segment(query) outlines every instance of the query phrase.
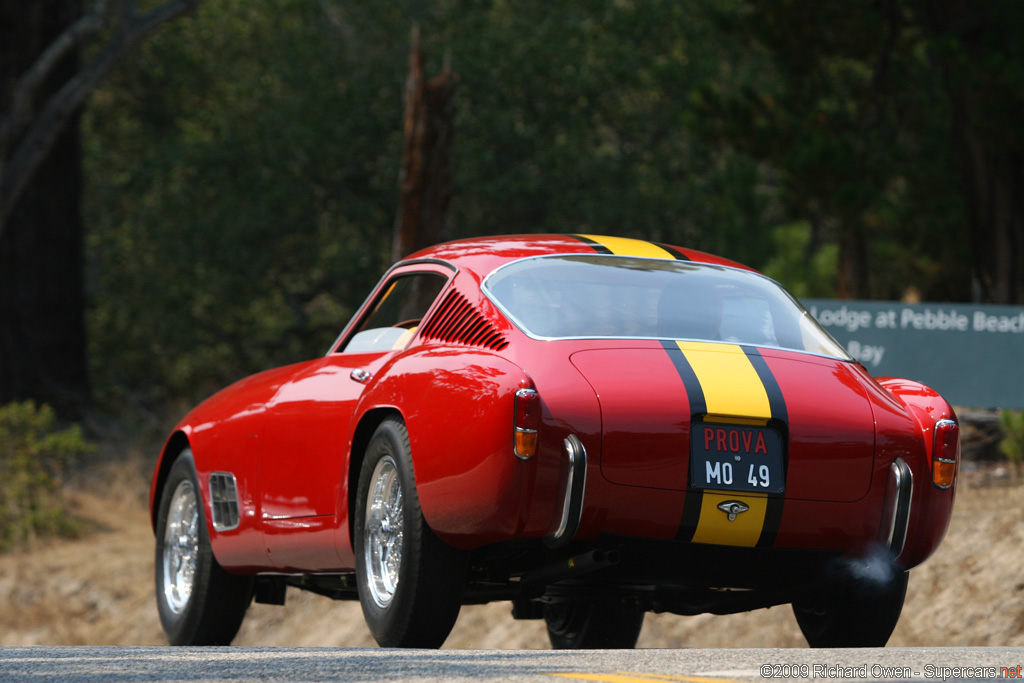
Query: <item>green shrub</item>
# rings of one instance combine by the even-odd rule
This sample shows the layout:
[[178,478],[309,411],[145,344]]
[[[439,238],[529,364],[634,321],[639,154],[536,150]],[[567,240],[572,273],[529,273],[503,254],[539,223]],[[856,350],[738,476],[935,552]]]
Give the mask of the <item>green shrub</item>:
[[66,429],[57,429],[52,409],[45,405],[37,407],[33,401],[13,403],[0,407],[0,551],[5,551],[32,541],[40,534],[74,534],[75,526],[67,510],[61,486],[66,467],[75,458],[87,452],[91,447],[84,439],[78,424]]
[[1021,465],[1024,460],[1024,411],[1015,411],[1005,410],[1000,412],[1000,423],[1004,434],[1003,439],[1000,443],[1000,449],[1014,466],[1016,473],[1020,474]]

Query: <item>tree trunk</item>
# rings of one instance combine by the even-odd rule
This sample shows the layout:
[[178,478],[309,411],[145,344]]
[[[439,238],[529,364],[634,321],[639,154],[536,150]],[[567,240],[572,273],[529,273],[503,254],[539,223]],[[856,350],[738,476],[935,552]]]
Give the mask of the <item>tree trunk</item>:
[[968,0],[934,0],[924,5],[927,20],[936,37],[933,57],[942,70],[950,106],[950,126],[952,141],[960,165],[970,242],[966,247],[971,255],[976,300],[987,303],[1014,304],[1024,302],[1024,138],[1017,132],[1020,126],[1020,111],[1024,108],[1017,46],[1024,17],[1016,0],[1004,0],[979,3]]
[[870,290],[868,276],[868,250],[867,241],[862,226],[843,222],[839,230],[838,273],[837,291],[839,299],[870,299]]
[[952,133],[961,168],[967,209],[973,275],[977,299],[987,303],[1012,304],[1024,302],[1024,152],[1007,145],[999,146],[988,144],[977,132],[982,123],[979,109],[981,104],[971,91],[965,88],[951,93]]
[[448,67],[429,82],[425,82],[422,51],[417,30],[414,34],[406,92],[406,104],[404,125],[405,141],[400,179],[400,201],[394,229],[392,257],[394,261],[418,250],[447,239],[447,219],[453,184],[454,95],[456,78]]
[[[0,240],[0,403],[28,398],[49,403],[63,414],[73,416],[89,398],[86,350],[82,262],[83,232],[80,209],[81,189],[81,157],[77,117],[68,126],[18,202],[11,207],[12,213]],[[8,109],[14,84],[52,40],[82,13],[81,0],[34,0],[30,2],[7,2],[0,11],[0,106],[0,112]],[[52,94],[79,69],[77,54],[64,59],[38,94],[38,103]]]

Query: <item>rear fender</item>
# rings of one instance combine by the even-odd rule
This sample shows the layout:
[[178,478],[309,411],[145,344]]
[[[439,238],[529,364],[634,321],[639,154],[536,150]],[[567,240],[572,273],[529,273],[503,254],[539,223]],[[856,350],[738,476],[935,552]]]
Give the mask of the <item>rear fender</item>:
[[914,478],[914,488],[905,548],[897,560],[902,567],[909,568],[921,563],[931,555],[941,542],[947,530],[955,498],[956,484],[947,489],[942,489],[933,484],[931,476],[935,425],[941,420],[958,421],[954,410],[937,392],[919,382],[897,378],[881,378],[877,381],[903,409],[909,417],[915,431],[917,451],[922,455],[910,462]]
[[[380,372],[382,380],[367,390],[356,413],[360,415],[391,408],[401,414],[409,432],[415,480],[423,514],[431,529],[450,544],[462,547],[473,547],[515,536],[522,526],[523,486],[534,474],[535,462],[519,460],[513,452],[513,416],[515,391],[533,386],[529,377],[516,365],[489,352],[441,347],[421,349],[399,357]],[[353,460],[362,456],[354,451],[358,446],[353,444]],[[356,483],[353,479],[349,488],[354,492]]]

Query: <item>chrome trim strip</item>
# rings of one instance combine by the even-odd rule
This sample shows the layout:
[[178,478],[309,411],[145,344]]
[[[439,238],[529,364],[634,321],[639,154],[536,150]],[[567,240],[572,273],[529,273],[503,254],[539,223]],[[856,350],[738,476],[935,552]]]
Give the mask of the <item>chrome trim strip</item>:
[[572,434],[563,441],[568,461],[567,477],[561,515],[558,528],[548,540],[548,546],[556,547],[572,540],[578,531],[581,519],[585,494],[585,485],[587,465],[587,456],[585,448],[578,437]]
[[887,543],[892,559],[897,559],[904,549],[909,525],[913,490],[913,473],[909,466],[901,458],[897,458],[890,467],[890,480],[894,485],[894,494],[892,504],[893,511]]

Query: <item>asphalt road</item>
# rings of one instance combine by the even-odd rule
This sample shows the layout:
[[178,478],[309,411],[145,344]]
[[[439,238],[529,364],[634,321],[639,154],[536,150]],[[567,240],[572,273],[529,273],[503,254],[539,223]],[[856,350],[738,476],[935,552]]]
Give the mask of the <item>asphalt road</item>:
[[1021,678],[1024,648],[903,648],[834,650],[720,649],[604,651],[400,650],[309,648],[172,648],[168,647],[88,648],[13,647],[0,649],[0,682],[57,683],[176,681],[198,682],[281,681],[338,683],[382,681],[506,681],[540,683],[596,682],[601,683],[664,683],[668,681],[687,683],[764,683],[770,679],[835,681],[994,681]]

